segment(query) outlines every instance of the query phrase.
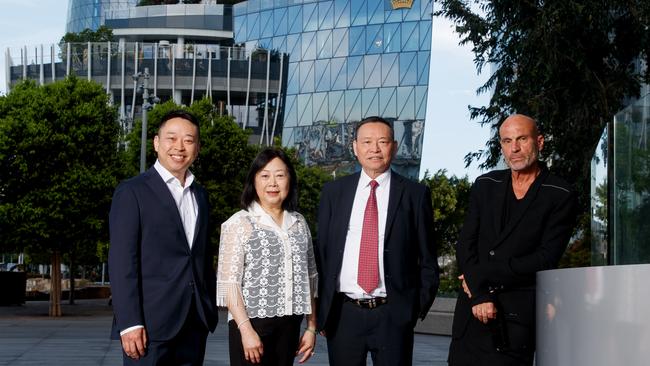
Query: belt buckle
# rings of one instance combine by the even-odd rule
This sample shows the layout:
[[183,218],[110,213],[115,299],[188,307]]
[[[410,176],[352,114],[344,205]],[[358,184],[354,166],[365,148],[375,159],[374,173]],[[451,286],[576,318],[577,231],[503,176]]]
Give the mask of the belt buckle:
[[367,300],[368,307],[369,309],[373,309],[377,307],[377,303],[375,298],[372,298]]

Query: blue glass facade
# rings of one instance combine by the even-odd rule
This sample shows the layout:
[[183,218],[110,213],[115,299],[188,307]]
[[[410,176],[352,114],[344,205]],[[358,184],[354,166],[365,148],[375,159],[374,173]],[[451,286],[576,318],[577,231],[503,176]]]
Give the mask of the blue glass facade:
[[139,0],[70,0],[68,4],[68,8],[66,32],[72,32],[77,33],[87,29],[95,30],[104,24],[106,14],[127,9],[136,5]]
[[281,51],[289,56],[282,141],[284,145],[296,147],[305,162],[343,171],[355,170],[356,164],[351,145],[355,123],[368,116],[377,115],[393,121],[399,148],[393,168],[411,177],[418,177],[421,156],[429,74],[432,15],[432,0],[414,0],[411,9],[393,9],[390,0],[250,0],[234,5],[234,37],[236,43],[245,43],[248,48],[259,47]]

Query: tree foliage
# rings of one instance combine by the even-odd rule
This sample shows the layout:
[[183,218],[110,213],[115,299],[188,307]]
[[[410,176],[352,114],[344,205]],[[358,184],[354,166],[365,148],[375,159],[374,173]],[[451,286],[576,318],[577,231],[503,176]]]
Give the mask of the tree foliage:
[[61,39],[59,43],[61,45],[67,43],[75,43],[98,42],[107,42],[113,40],[113,33],[112,29],[104,25],[103,25],[94,30],[87,28],[82,31],[78,33],[71,32],[67,32]]
[[551,160],[554,171],[574,184],[580,193],[583,212],[588,206],[588,191],[590,161],[605,125],[623,105],[626,99],[638,96],[641,81],[649,79],[644,68],[639,67],[639,59],[648,62],[650,2],[642,0],[618,1],[568,0],[520,1],[514,0],[438,0],[441,8],[437,13],[454,21],[462,43],[471,45],[478,71],[490,68],[494,70],[488,81],[477,91],[493,93],[488,106],[470,108],[472,118],[493,128],[493,136],[486,149],[466,155],[467,165],[475,160],[482,160],[480,167],[486,168],[495,166],[499,159],[498,127],[505,117],[514,112],[527,114],[536,118],[542,131],[547,138],[543,156]]
[[442,269],[440,291],[444,293],[454,293],[459,287],[460,282],[457,280],[458,272],[455,262],[455,246],[465,218],[466,210],[469,205],[469,200],[471,185],[467,177],[459,178],[455,176],[448,177],[445,170],[440,170],[431,176],[427,170],[421,182],[430,188],[434,214],[434,220],[433,224],[435,235],[435,242],[438,253],[443,262]]
[[114,108],[109,106],[106,94],[98,84],[72,77],[63,81],[41,86],[29,81],[18,84],[10,93],[0,98],[0,223],[0,243],[5,244],[4,250],[19,250],[33,246],[48,251],[53,249],[68,250],[73,243],[93,242],[105,237],[106,210],[116,181],[118,125]]
[[[59,261],[63,253],[83,258],[95,252],[98,242],[107,240],[107,214],[113,189],[119,176],[117,142],[119,129],[114,108],[108,105],[107,95],[99,84],[72,77],[42,87],[31,81],[19,83],[5,96],[0,97],[0,244],[2,251],[24,251],[35,254],[50,253],[54,262]],[[53,271],[59,271],[55,265]]]

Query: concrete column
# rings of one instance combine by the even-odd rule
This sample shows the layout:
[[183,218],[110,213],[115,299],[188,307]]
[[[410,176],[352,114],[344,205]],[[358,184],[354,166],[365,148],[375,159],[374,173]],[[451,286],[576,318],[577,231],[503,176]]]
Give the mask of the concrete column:
[[11,72],[10,72],[12,64],[10,50],[8,47],[5,52],[5,79],[6,87],[5,89],[7,93],[11,90],[10,86],[11,78]]
[[184,43],[184,37],[180,36],[177,39],[176,49],[175,56],[177,58],[184,58],[184,52],[185,48]]
[[[40,85],[44,85],[45,81],[44,72],[44,49],[42,43],[40,46],[40,50],[39,77],[39,81]],[[37,58],[38,60],[38,56],[37,54]]]

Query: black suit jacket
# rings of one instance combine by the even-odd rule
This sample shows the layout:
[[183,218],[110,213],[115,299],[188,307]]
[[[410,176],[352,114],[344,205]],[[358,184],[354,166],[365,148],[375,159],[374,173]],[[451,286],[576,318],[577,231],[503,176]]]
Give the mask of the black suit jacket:
[[[511,212],[509,224],[501,224],[507,190],[511,189],[511,173],[510,169],[490,172],[477,178],[471,190],[470,206],[460,235],[456,250],[457,263],[473,296],[470,300],[462,290],[458,298],[454,316],[452,335],[455,339],[463,335],[472,316],[471,307],[477,304],[491,301],[502,307],[501,312],[507,322],[511,347],[515,349],[534,347],[535,301],[536,272],[556,267],[571,237],[576,215],[576,198],[566,182],[550,173],[543,165],[540,174],[531,186],[516,212]],[[492,342],[488,339],[481,341]]]
[[[392,322],[399,324],[410,322],[414,325],[418,317],[425,317],[434,300],[439,285],[439,272],[433,235],[433,222],[431,196],[428,187],[411,181],[391,171],[390,193],[384,243],[384,273],[390,317]],[[340,273],[349,222],[360,173],[356,173],[328,183],[322,189],[318,218],[317,262],[319,266],[319,310],[318,319],[319,329],[328,329],[336,321],[332,307],[337,291],[338,277]]]
[[208,241],[208,212],[207,195],[204,189],[196,183],[191,185],[198,207],[198,214],[193,245],[189,247],[178,210],[171,193],[156,170],[152,168],[144,173],[121,183],[114,193],[109,220],[110,234],[109,267],[114,315],[112,337],[119,340],[119,332],[129,327],[140,324],[145,326],[149,339],[159,341],[169,340],[179,332],[187,316],[193,299],[200,317],[209,330],[213,331],[217,323],[216,298],[216,279],[213,267],[213,253]]

